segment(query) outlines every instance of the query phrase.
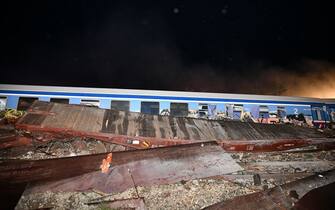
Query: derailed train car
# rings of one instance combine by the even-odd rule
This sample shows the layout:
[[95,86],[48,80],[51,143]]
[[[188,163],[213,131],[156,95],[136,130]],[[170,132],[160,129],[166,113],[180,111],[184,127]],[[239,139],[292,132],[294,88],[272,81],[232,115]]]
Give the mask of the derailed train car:
[[286,119],[293,116],[303,116],[308,121],[319,127],[331,123],[335,123],[335,99],[325,99],[301,97],[274,96],[266,95],[234,94],[195,92],[173,91],[143,90],[126,89],[98,88],[66,87],[50,86],[12,85],[4,84],[0,86],[0,109],[10,108],[13,109],[26,110],[34,100],[47,101],[62,103],[87,105],[91,106],[95,106],[106,109],[114,109],[124,111],[141,112],[145,114],[164,114],[168,113],[173,116],[182,117],[192,116],[193,117],[207,117],[211,119],[224,118],[235,120],[239,120],[246,117],[256,122],[269,123],[275,123],[282,122]]

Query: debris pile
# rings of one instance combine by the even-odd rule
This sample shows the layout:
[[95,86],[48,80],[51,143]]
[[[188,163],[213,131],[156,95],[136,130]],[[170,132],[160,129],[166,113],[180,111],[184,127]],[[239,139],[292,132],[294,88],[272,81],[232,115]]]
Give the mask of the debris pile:
[[112,110],[105,110],[93,107],[42,102],[36,101],[18,121],[0,121],[0,187],[2,195],[16,197],[15,203],[7,204],[8,208],[25,209],[51,208],[56,209],[114,209],[123,208],[146,209],[266,209],[291,208],[313,189],[331,184],[335,182],[335,142],[333,130],[319,130],[280,124],[262,124],[247,122],[226,121],[150,115]]
[[8,123],[12,124],[16,122],[19,118],[23,116],[24,112],[25,111],[20,111],[13,109],[7,109],[3,111],[1,111],[0,115],[1,119],[7,122]]

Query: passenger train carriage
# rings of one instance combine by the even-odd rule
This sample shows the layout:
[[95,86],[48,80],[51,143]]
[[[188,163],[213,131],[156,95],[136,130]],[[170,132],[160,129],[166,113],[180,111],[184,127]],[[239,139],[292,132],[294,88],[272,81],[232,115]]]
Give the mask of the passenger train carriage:
[[128,89],[91,88],[69,87],[47,86],[13,85],[5,85],[0,85],[0,109],[9,108],[23,110],[27,109],[34,100],[47,101],[62,103],[77,104],[95,106],[106,109],[114,109],[124,111],[141,112],[147,114],[157,114],[177,116],[182,116],[203,117],[215,119],[222,118],[237,119],[248,119],[256,122],[271,123],[285,122],[289,116],[303,116],[307,121],[317,126],[335,122],[335,99],[325,99],[301,97],[272,96],[268,95],[229,94],[217,93],[192,92],[174,91],[138,90]]

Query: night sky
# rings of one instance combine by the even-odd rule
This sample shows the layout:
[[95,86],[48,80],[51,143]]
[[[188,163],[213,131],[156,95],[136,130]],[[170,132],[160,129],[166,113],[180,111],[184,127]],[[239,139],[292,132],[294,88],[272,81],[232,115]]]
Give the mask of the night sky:
[[323,1],[260,1],[138,1],[105,1],[35,0],[26,2],[9,1],[1,6],[0,61],[1,76],[0,83],[122,88],[199,91],[306,96],[323,97],[335,97],[335,16],[334,8]]

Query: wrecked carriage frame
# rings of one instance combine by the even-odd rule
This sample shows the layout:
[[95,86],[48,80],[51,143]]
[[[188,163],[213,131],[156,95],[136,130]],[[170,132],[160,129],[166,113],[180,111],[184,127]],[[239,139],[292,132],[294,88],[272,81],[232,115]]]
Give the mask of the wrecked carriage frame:
[[[241,151],[256,152],[282,151],[311,145],[315,146],[315,150],[329,150],[335,148],[335,140],[331,138],[323,138],[319,136],[316,138],[298,138],[292,135],[293,138],[286,138],[242,139],[233,139],[215,138],[221,135],[222,129],[218,130],[211,128],[212,124],[207,125],[206,122],[211,123],[215,122],[217,126],[227,122],[221,122],[198,119],[188,119],[184,121],[179,118],[168,117],[169,122],[175,120],[176,128],[173,128],[170,124],[166,125],[162,123],[162,116],[156,116],[158,120],[154,120],[154,116],[132,113],[105,110],[92,107],[85,107],[77,105],[59,104],[35,101],[27,112],[15,125],[17,129],[22,130],[31,134],[32,138],[40,142],[46,142],[55,139],[62,139],[72,137],[92,138],[111,143],[117,144],[136,149],[143,149],[176,145],[190,144],[202,142],[215,141],[227,151],[237,152]],[[132,121],[138,123],[136,120],[142,121],[142,135],[129,135],[129,133],[117,131],[116,125],[124,129],[130,129],[130,118],[125,124],[125,119],[120,119],[124,121],[117,125],[112,121],[118,121],[117,117],[124,118],[129,114],[134,115]],[[167,127],[169,126],[174,135],[170,136],[159,132],[165,131],[160,127],[149,128],[151,127],[146,125],[156,123]],[[195,128],[187,129],[185,123],[191,121],[195,124]],[[194,139],[195,135],[199,136],[200,132],[205,133],[202,138]],[[198,128],[195,122],[201,122],[204,127]],[[182,137],[178,137],[176,129],[179,129]],[[139,128],[135,127],[133,133],[138,133]],[[114,116],[115,113],[122,113],[122,116]],[[23,144],[29,144],[29,141],[24,141]],[[267,125],[257,125],[266,127]]]

